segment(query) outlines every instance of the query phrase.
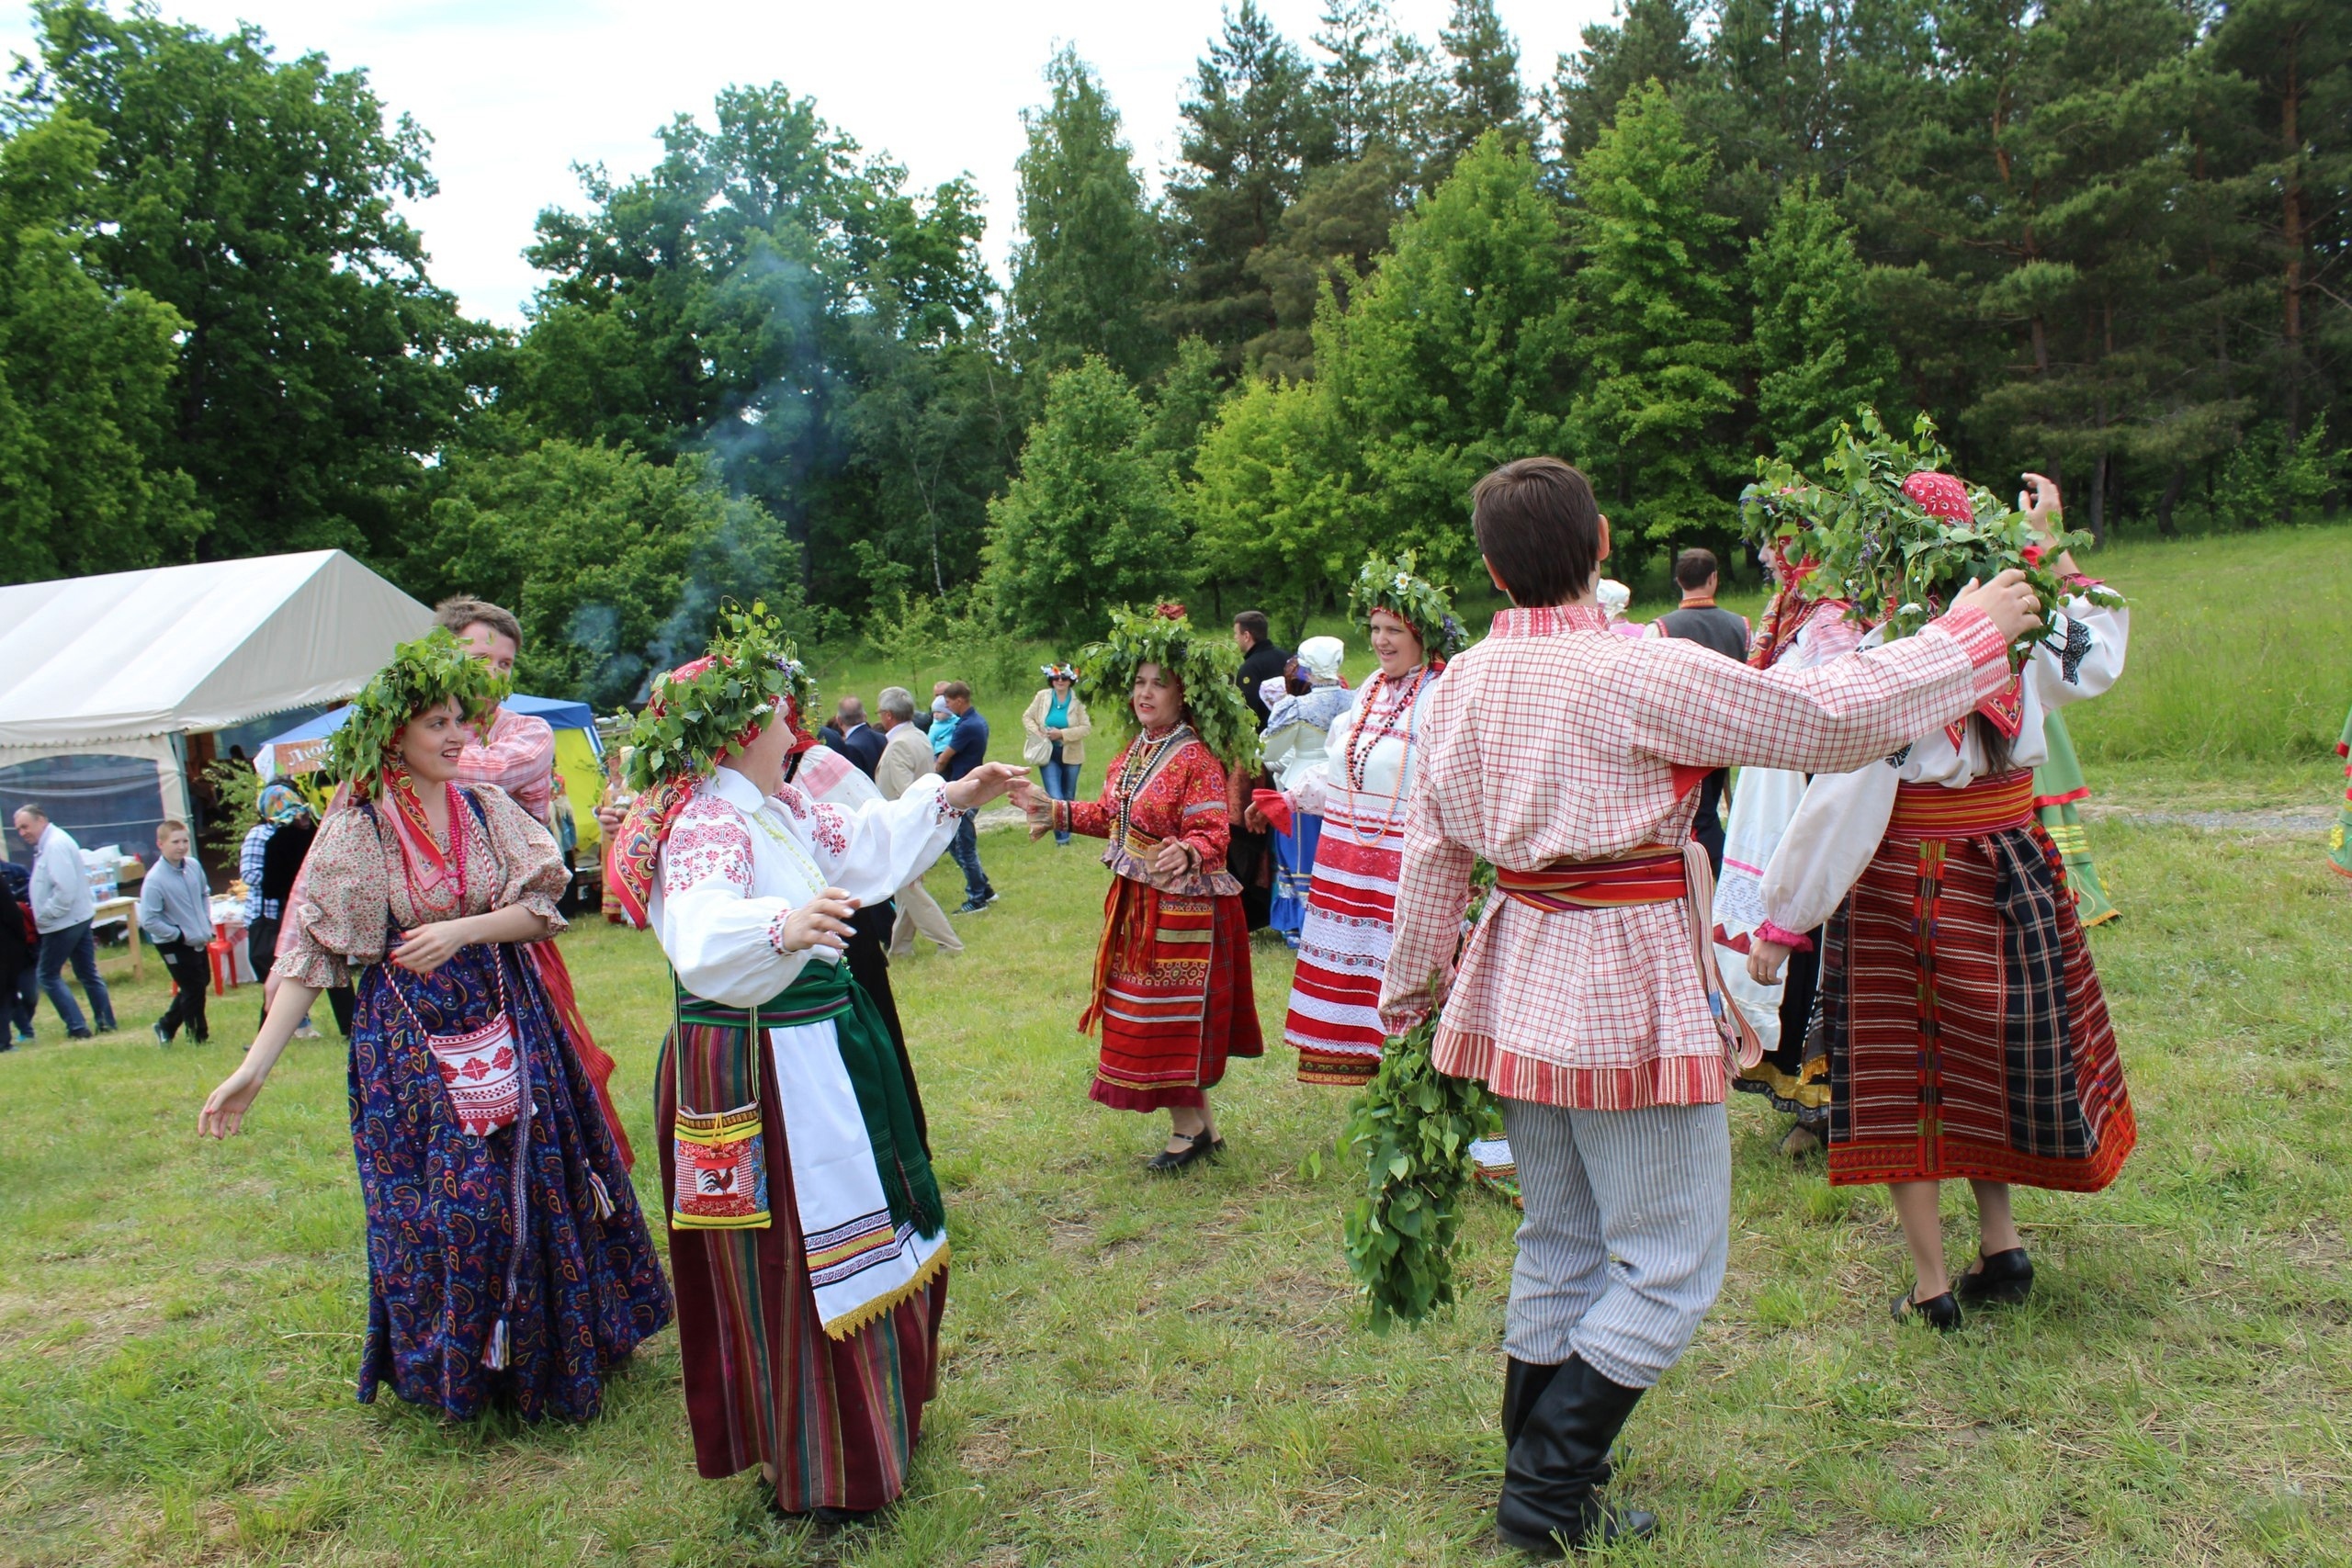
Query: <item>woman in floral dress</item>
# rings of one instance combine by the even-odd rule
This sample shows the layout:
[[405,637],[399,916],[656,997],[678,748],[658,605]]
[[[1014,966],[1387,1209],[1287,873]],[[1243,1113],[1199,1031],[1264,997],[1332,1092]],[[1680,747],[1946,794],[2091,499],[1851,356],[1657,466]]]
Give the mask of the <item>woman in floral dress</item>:
[[352,786],[351,804],[331,814],[307,858],[303,893],[283,917],[291,942],[276,965],[278,991],[244,1060],[205,1103],[198,1129],[217,1138],[236,1133],[301,1018],[322,990],[357,979],[348,1077],[352,1130],[367,1224],[370,1303],[357,1393],[367,1403],[385,1382],[401,1398],[465,1419],[504,1399],[526,1419],[594,1417],[607,1373],[670,1319],[670,1293],[591,1082],[521,944],[551,938],[565,926],[556,906],[569,877],[550,833],[494,785],[458,788],[453,778],[495,679],[444,631],[402,648],[359,697],[335,742],[334,768]]

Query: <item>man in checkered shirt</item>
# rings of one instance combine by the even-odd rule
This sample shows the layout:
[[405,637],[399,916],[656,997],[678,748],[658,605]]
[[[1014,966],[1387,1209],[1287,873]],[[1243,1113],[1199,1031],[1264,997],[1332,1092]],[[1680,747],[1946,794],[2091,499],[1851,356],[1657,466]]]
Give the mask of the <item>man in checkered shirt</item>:
[[[1651,1530],[1654,1516],[1605,1505],[1609,1447],[1637,1401],[1678,1359],[1721,1287],[1729,1237],[1728,1049],[1685,888],[1704,883],[1705,860],[1685,853],[1698,781],[1715,767],[1752,765],[1816,773],[1849,772],[1962,716],[2009,680],[2008,646],[2040,617],[2033,595],[2014,570],[1966,591],[1922,634],[1800,673],[1759,671],[1687,640],[1612,637],[1594,596],[1610,535],[1585,476],[1554,457],[1508,463],[1475,489],[1474,528],[1490,574],[1515,606],[1496,615],[1491,636],[1451,664],[1429,712],[1424,768],[1408,804],[1395,937],[1381,1002],[1385,1026],[1401,1034],[1442,1004],[1434,1051],[1441,1070],[1483,1081],[1500,1098],[1525,1204],[1507,1321],[1504,1426],[1509,1455],[1497,1526],[1505,1541],[1541,1553]],[[1461,927],[1477,858],[1496,866],[1500,885],[1465,941]]]

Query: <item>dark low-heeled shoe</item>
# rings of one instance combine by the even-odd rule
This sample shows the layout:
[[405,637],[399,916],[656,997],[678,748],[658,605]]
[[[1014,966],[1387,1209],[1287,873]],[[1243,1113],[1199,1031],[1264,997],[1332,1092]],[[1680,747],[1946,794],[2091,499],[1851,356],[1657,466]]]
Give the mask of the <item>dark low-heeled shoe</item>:
[[1185,1139],[1188,1147],[1180,1152],[1164,1148],[1147,1161],[1147,1169],[1154,1173],[1171,1174],[1203,1159],[1214,1159],[1223,1149],[1223,1141],[1209,1129]]
[[1898,1324],[1919,1322],[1944,1333],[1954,1332],[1962,1326],[1962,1319],[1959,1303],[1951,1290],[1923,1301],[1915,1300],[1916,1286],[1893,1301],[1891,1311],[1894,1318]]
[[1972,1306],[1984,1303],[2020,1304],[2027,1300],[2033,1280],[2033,1269],[2027,1251],[2022,1247],[1993,1254],[1981,1253],[1976,1264],[1955,1281],[1955,1291],[1961,1301]]

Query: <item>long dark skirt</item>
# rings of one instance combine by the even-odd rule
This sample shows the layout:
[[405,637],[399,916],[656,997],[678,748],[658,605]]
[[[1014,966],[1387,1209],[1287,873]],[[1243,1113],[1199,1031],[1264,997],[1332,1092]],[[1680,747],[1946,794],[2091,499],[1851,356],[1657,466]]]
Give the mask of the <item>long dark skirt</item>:
[[665,1043],[657,1078],[657,1129],[665,1195],[674,1192],[677,1108],[682,1087],[696,1111],[761,1104],[771,1222],[759,1229],[669,1229],[687,1405],[699,1474],[717,1480],[765,1462],[775,1467],[778,1506],[797,1513],[822,1506],[863,1511],[883,1507],[901,1495],[925,1405],[936,1392],[939,1329],[948,1290],[946,1269],[872,1323],[838,1341],[824,1334],[810,1282],[775,1077],[766,1051],[747,1029],[681,1023]]
[[[434,975],[388,976],[386,964],[370,965],[359,978],[348,1078],[354,1143],[367,1220],[371,1304],[357,1397],[370,1403],[383,1382],[404,1400],[467,1419],[504,1395],[526,1419],[588,1420],[598,1413],[605,1373],[669,1321],[672,1300],[629,1181],[611,1141],[599,1101],[532,970],[500,945],[469,945]],[[424,1035],[465,1033],[495,1015],[503,989],[512,1027],[528,1063],[532,1106],[519,1269],[511,1303],[505,1286],[517,1230],[510,1199],[515,1126],[478,1137],[461,1129]],[[503,1370],[484,1365],[501,1315],[508,1320]]]
[[1827,1046],[1832,1092],[1828,1169],[1832,1184],[1968,1179],[2093,1192],[2111,1182],[2137,1137],[2112,1028],[2058,852],[2037,822],[1964,840],[1886,840],[1828,927],[1823,946],[1819,1016]]

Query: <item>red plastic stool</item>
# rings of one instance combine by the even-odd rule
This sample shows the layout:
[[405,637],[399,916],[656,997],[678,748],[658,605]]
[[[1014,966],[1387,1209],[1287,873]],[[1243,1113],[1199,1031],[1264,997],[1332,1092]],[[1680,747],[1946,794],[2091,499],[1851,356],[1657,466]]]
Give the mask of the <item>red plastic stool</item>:
[[227,938],[225,926],[216,924],[214,937],[207,945],[208,958],[216,996],[224,995],[227,988],[232,988],[237,985],[234,966],[233,945]]

